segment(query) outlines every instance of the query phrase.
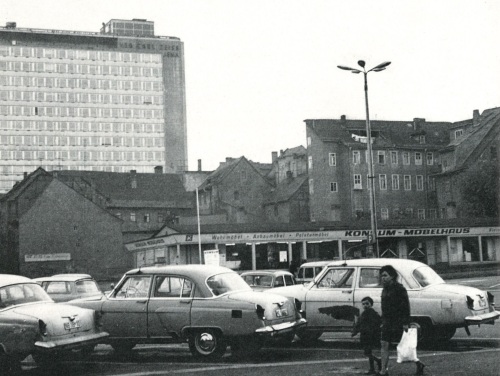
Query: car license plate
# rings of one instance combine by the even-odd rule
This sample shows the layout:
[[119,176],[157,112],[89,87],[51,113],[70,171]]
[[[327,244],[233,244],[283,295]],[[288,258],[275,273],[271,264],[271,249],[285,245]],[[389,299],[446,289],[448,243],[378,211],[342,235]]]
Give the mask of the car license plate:
[[72,321],[65,323],[64,322],[64,326],[65,330],[69,330],[76,329],[80,328],[80,321],[78,320],[74,320],[76,321]]
[[278,309],[274,312],[276,312],[276,317],[281,317],[288,316],[288,311],[285,307],[284,309]]

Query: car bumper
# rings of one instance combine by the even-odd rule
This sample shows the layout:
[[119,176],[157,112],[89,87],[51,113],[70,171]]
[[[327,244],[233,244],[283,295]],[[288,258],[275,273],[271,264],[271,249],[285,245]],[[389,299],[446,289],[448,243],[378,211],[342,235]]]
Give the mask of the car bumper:
[[94,333],[81,336],[74,337],[61,339],[58,340],[40,341],[35,342],[35,347],[41,351],[56,350],[70,350],[75,348],[79,348],[90,345],[95,345],[103,342],[102,339],[107,337],[110,335],[106,332],[101,332],[99,333]]
[[272,336],[270,337],[284,335],[289,333],[294,332],[299,328],[306,325],[307,321],[302,318],[292,322],[286,322],[274,325],[269,325],[258,329],[254,332],[259,335]]
[[487,313],[474,316],[469,316],[465,317],[465,320],[466,324],[471,325],[483,324],[488,323],[492,323],[497,319],[500,317],[500,312],[498,311],[494,311]]

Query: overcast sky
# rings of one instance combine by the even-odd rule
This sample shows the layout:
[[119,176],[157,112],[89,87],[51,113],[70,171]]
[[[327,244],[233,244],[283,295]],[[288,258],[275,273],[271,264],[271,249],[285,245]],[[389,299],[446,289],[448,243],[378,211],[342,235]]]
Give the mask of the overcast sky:
[[358,60],[365,59],[369,68],[387,60],[393,62],[386,71],[369,73],[369,99],[371,120],[411,120],[418,117],[431,121],[457,121],[471,118],[473,109],[480,110],[500,106],[500,35],[498,24],[500,17],[500,2],[496,0],[409,0],[403,1],[235,0],[0,0],[0,25],[14,20],[19,28],[40,28],[99,32],[102,23],[114,18],[122,19],[143,18],[155,22],[155,35],[176,36],[184,42],[185,52],[189,169],[196,170],[198,159],[202,159],[203,170],[213,170],[227,157],[245,156],[253,161],[271,163],[271,152],[306,144],[304,119],[337,118],[344,114],[351,119],[365,119],[363,76],[336,69],[337,65],[356,66]]

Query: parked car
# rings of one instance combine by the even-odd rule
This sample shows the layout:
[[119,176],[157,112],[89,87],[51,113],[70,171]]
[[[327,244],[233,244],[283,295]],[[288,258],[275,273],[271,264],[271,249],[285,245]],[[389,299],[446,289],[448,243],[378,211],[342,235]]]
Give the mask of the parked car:
[[59,274],[48,277],[41,277],[33,279],[38,282],[55,302],[66,302],[75,299],[94,296],[102,296],[103,294],[97,282],[88,274]]
[[55,303],[47,294],[38,283],[28,278],[15,275],[0,274],[0,375],[7,375],[20,369],[20,362],[27,356],[31,354],[37,362],[45,365],[54,363],[57,358],[53,355],[73,351],[78,351],[84,353],[90,353],[96,344],[104,339],[108,334],[100,329],[100,316],[91,310],[78,307]]
[[329,261],[316,261],[303,263],[299,268],[297,273],[296,284],[309,282],[313,280],[323,269],[327,265],[332,262],[331,260]]
[[248,271],[241,274],[243,278],[250,286],[254,291],[263,291],[270,288],[277,287],[287,286],[295,284],[295,278],[293,274],[287,271],[281,270],[260,270],[258,271]]
[[69,302],[82,307],[94,309],[103,315],[103,327],[111,335],[105,340],[117,351],[127,351],[140,343],[151,343],[188,342],[191,353],[198,358],[215,359],[222,356],[229,344],[233,353],[241,354],[256,351],[267,340],[275,338],[291,341],[297,329],[305,325],[306,321],[301,316],[294,300],[277,295],[254,292],[238,273],[224,267],[201,265],[177,265],[169,266],[144,267],[127,272],[109,295],[96,298],[85,298]]
[[391,264],[399,273],[398,281],[404,285],[408,292],[411,308],[412,321],[419,326],[422,340],[447,340],[452,338],[457,328],[464,328],[469,334],[469,325],[493,324],[500,314],[494,307],[493,295],[475,288],[445,283],[441,277],[430,267],[417,261],[402,259],[361,259],[330,262],[313,281],[306,284],[271,289],[266,291],[300,300],[308,323],[307,327],[297,333],[299,337],[305,339],[317,339],[323,332],[340,331],[351,331],[355,319],[362,309],[361,299],[368,296],[374,300],[374,309],[380,313],[382,285],[380,279],[380,268],[384,265]]

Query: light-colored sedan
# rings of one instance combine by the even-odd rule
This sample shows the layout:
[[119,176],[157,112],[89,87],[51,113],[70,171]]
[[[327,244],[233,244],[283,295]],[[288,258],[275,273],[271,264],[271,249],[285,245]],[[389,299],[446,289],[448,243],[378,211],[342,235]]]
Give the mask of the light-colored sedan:
[[410,302],[412,321],[421,326],[421,340],[447,340],[452,338],[457,328],[464,328],[469,334],[469,326],[483,324],[493,324],[500,314],[494,307],[493,294],[468,286],[448,284],[429,266],[413,260],[380,258],[382,259],[361,259],[330,262],[313,281],[305,284],[271,289],[266,291],[300,300],[308,323],[307,328],[299,332],[298,336],[304,339],[317,339],[323,332],[344,331],[351,331],[355,319],[362,310],[361,300],[365,297],[371,297],[374,301],[374,309],[380,313],[382,285],[380,279],[380,270],[382,266],[390,264],[399,272],[398,280],[407,289]]
[[59,302],[66,302],[75,299],[97,296],[101,296],[104,294],[95,280],[89,274],[59,274],[54,276],[34,278],[35,281],[39,283],[54,301]]
[[275,287],[289,286],[295,284],[295,279],[293,274],[287,271],[281,270],[259,270],[257,271],[250,271],[242,273],[241,275],[254,291],[263,291]]
[[254,292],[240,275],[228,268],[203,265],[177,265],[173,266],[145,267],[127,272],[111,293],[99,298],[89,298],[76,300],[69,302],[82,307],[94,309],[103,315],[103,327],[110,335],[106,342],[111,344],[116,351],[127,351],[141,343],[169,343],[188,342],[190,350],[194,356],[206,359],[215,359],[221,357],[229,344],[233,353],[243,354],[256,351],[266,340],[275,339],[292,340],[296,331],[306,323],[297,308],[294,300],[277,295]]
[[84,353],[90,353],[96,344],[102,341],[108,334],[100,330],[99,315],[92,310],[56,303],[49,297],[39,284],[32,280],[21,276],[1,274],[0,279],[0,375],[7,375],[13,373],[20,368],[19,363],[27,356],[31,354],[36,361],[44,365],[53,364],[57,361],[56,355],[75,350]]

